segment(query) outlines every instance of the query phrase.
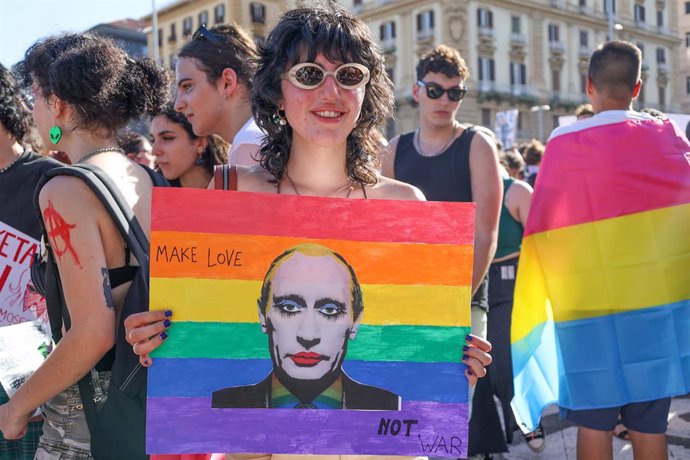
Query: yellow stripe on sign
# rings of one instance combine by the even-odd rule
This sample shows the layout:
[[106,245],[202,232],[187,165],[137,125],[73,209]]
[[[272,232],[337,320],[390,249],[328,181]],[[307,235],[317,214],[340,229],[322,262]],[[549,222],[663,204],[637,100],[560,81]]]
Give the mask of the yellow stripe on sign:
[[[520,264],[527,264],[518,270],[518,284],[522,283],[526,292],[516,290],[516,297],[521,303],[534,305],[538,316],[529,322],[537,324],[544,319],[542,312],[546,296],[551,301],[555,321],[566,321],[590,318],[668,304],[690,298],[690,238],[686,235],[690,218],[690,204],[650,211],[538,233],[525,238]],[[542,276],[544,285],[538,281]]]
[[[176,278],[151,278],[151,309],[173,309],[173,321],[224,322],[258,322],[257,300],[260,294],[261,281]],[[412,285],[366,285],[362,286],[364,302],[364,312],[363,323],[373,325],[397,325],[465,326],[470,325],[470,286]]]

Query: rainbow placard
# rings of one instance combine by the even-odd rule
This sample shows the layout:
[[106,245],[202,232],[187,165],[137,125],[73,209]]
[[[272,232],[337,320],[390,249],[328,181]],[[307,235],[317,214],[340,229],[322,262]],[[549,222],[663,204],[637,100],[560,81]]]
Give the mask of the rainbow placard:
[[[147,449],[148,453],[268,452],[272,453],[467,456],[468,388],[461,358],[465,335],[470,332],[470,301],[474,231],[474,204],[342,199],[183,189],[155,189],[153,199],[151,242],[151,309],[170,309],[174,312],[168,338],[156,352],[148,376]],[[355,271],[361,287],[364,307],[361,325],[355,339],[350,341],[342,368],[352,380],[392,392],[401,398],[400,410],[299,410],[279,408],[212,408],[212,394],[223,388],[256,384],[272,373],[268,336],[262,332],[257,305],[266,272],[274,259],[287,249],[304,243],[324,246],[340,254]]]
[[511,335],[515,394],[512,404],[516,417],[526,432],[536,429],[543,409],[554,402],[570,410],[601,409],[686,394],[690,391],[690,227],[690,142],[672,122],[633,112],[609,111],[554,131],[549,141],[538,177],[524,237],[516,283]]

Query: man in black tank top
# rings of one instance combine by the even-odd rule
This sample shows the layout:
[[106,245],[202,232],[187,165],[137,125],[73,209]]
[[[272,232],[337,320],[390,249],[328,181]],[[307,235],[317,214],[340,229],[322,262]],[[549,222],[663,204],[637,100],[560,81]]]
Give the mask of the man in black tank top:
[[472,281],[473,333],[484,337],[486,333],[487,288],[485,276],[496,249],[498,224],[502,197],[502,187],[495,144],[485,133],[473,127],[466,127],[456,122],[456,115],[467,89],[464,82],[470,76],[467,66],[457,50],[441,44],[423,55],[416,69],[417,82],[413,86],[413,96],[419,105],[420,127],[413,131],[394,138],[388,146],[388,154],[383,158],[382,175],[409,183],[419,188],[430,201],[476,202],[475,254]]

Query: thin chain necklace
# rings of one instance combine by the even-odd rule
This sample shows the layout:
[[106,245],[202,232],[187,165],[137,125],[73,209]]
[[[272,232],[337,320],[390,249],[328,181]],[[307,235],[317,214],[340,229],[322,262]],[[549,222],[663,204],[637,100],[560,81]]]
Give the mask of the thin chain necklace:
[[98,154],[106,152],[116,152],[124,155],[124,150],[120,148],[116,147],[106,147],[90,151],[81,156],[75,163],[75,164],[84,162],[90,158]]
[[1,174],[7,171],[14,166],[17,161],[24,155],[25,151],[25,149],[21,154],[17,156],[5,167],[0,169],[0,174]]
[[[347,193],[344,197],[348,199],[354,187],[351,179],[345,186],[341,187],[332,193],[325,197],[333,197],[334,195],[347,189]],[[299,196],[303,196],[300,192],[292,179],[286,169],[285,174],[291,186],[295,192]]]
[[417,128],[413,139],[415,148],[421,156],[429,157],[433,157],[438,155],[446,150],[450,146],[454,139],[456,135],[459,124],[453,123],[453,129],[448,139],[444,145],[438,150],[432,153],[427,153],[422,150],[420,136],[420,128]]

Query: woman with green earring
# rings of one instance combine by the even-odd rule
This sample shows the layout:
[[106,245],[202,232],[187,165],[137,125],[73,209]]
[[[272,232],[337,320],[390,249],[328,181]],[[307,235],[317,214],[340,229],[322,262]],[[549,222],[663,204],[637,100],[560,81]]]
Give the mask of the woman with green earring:
[[[39,203],[46,229],[44,237],[51,245],[61,280],[61,293],[71,317],[71,325],[51,354],[37,370],[0,409],[0,430],[7,439],[18,438],[25,430],[30,417],[40,405],[45,420],[43,432],[36,455],[36,459],[73,458],[90,458],[90,437],[76,383],[85,375],[90,375],[94,393],[104,395],[109,383],[108,364],[104,358],[113,347],[115,339],[115,313],[122,305],[134,273],[123,238],[107,211],[88,186],[76,177],[58,176],[49,180],[40,191]],[[110,40],[86,34],[71,34],[43,39],[29,49],[19,66],[20,72],[36,100],[32,117],[47,146],[67,152],[72,164],[84,163],[98,167],[114,181],[146,233],[150,230],[150,205],[153,179],[145,169],[124,156],[116,141],[115,133],[132,119],[159,111],[168,99],[169,75],[149,59],[132,60]]]

